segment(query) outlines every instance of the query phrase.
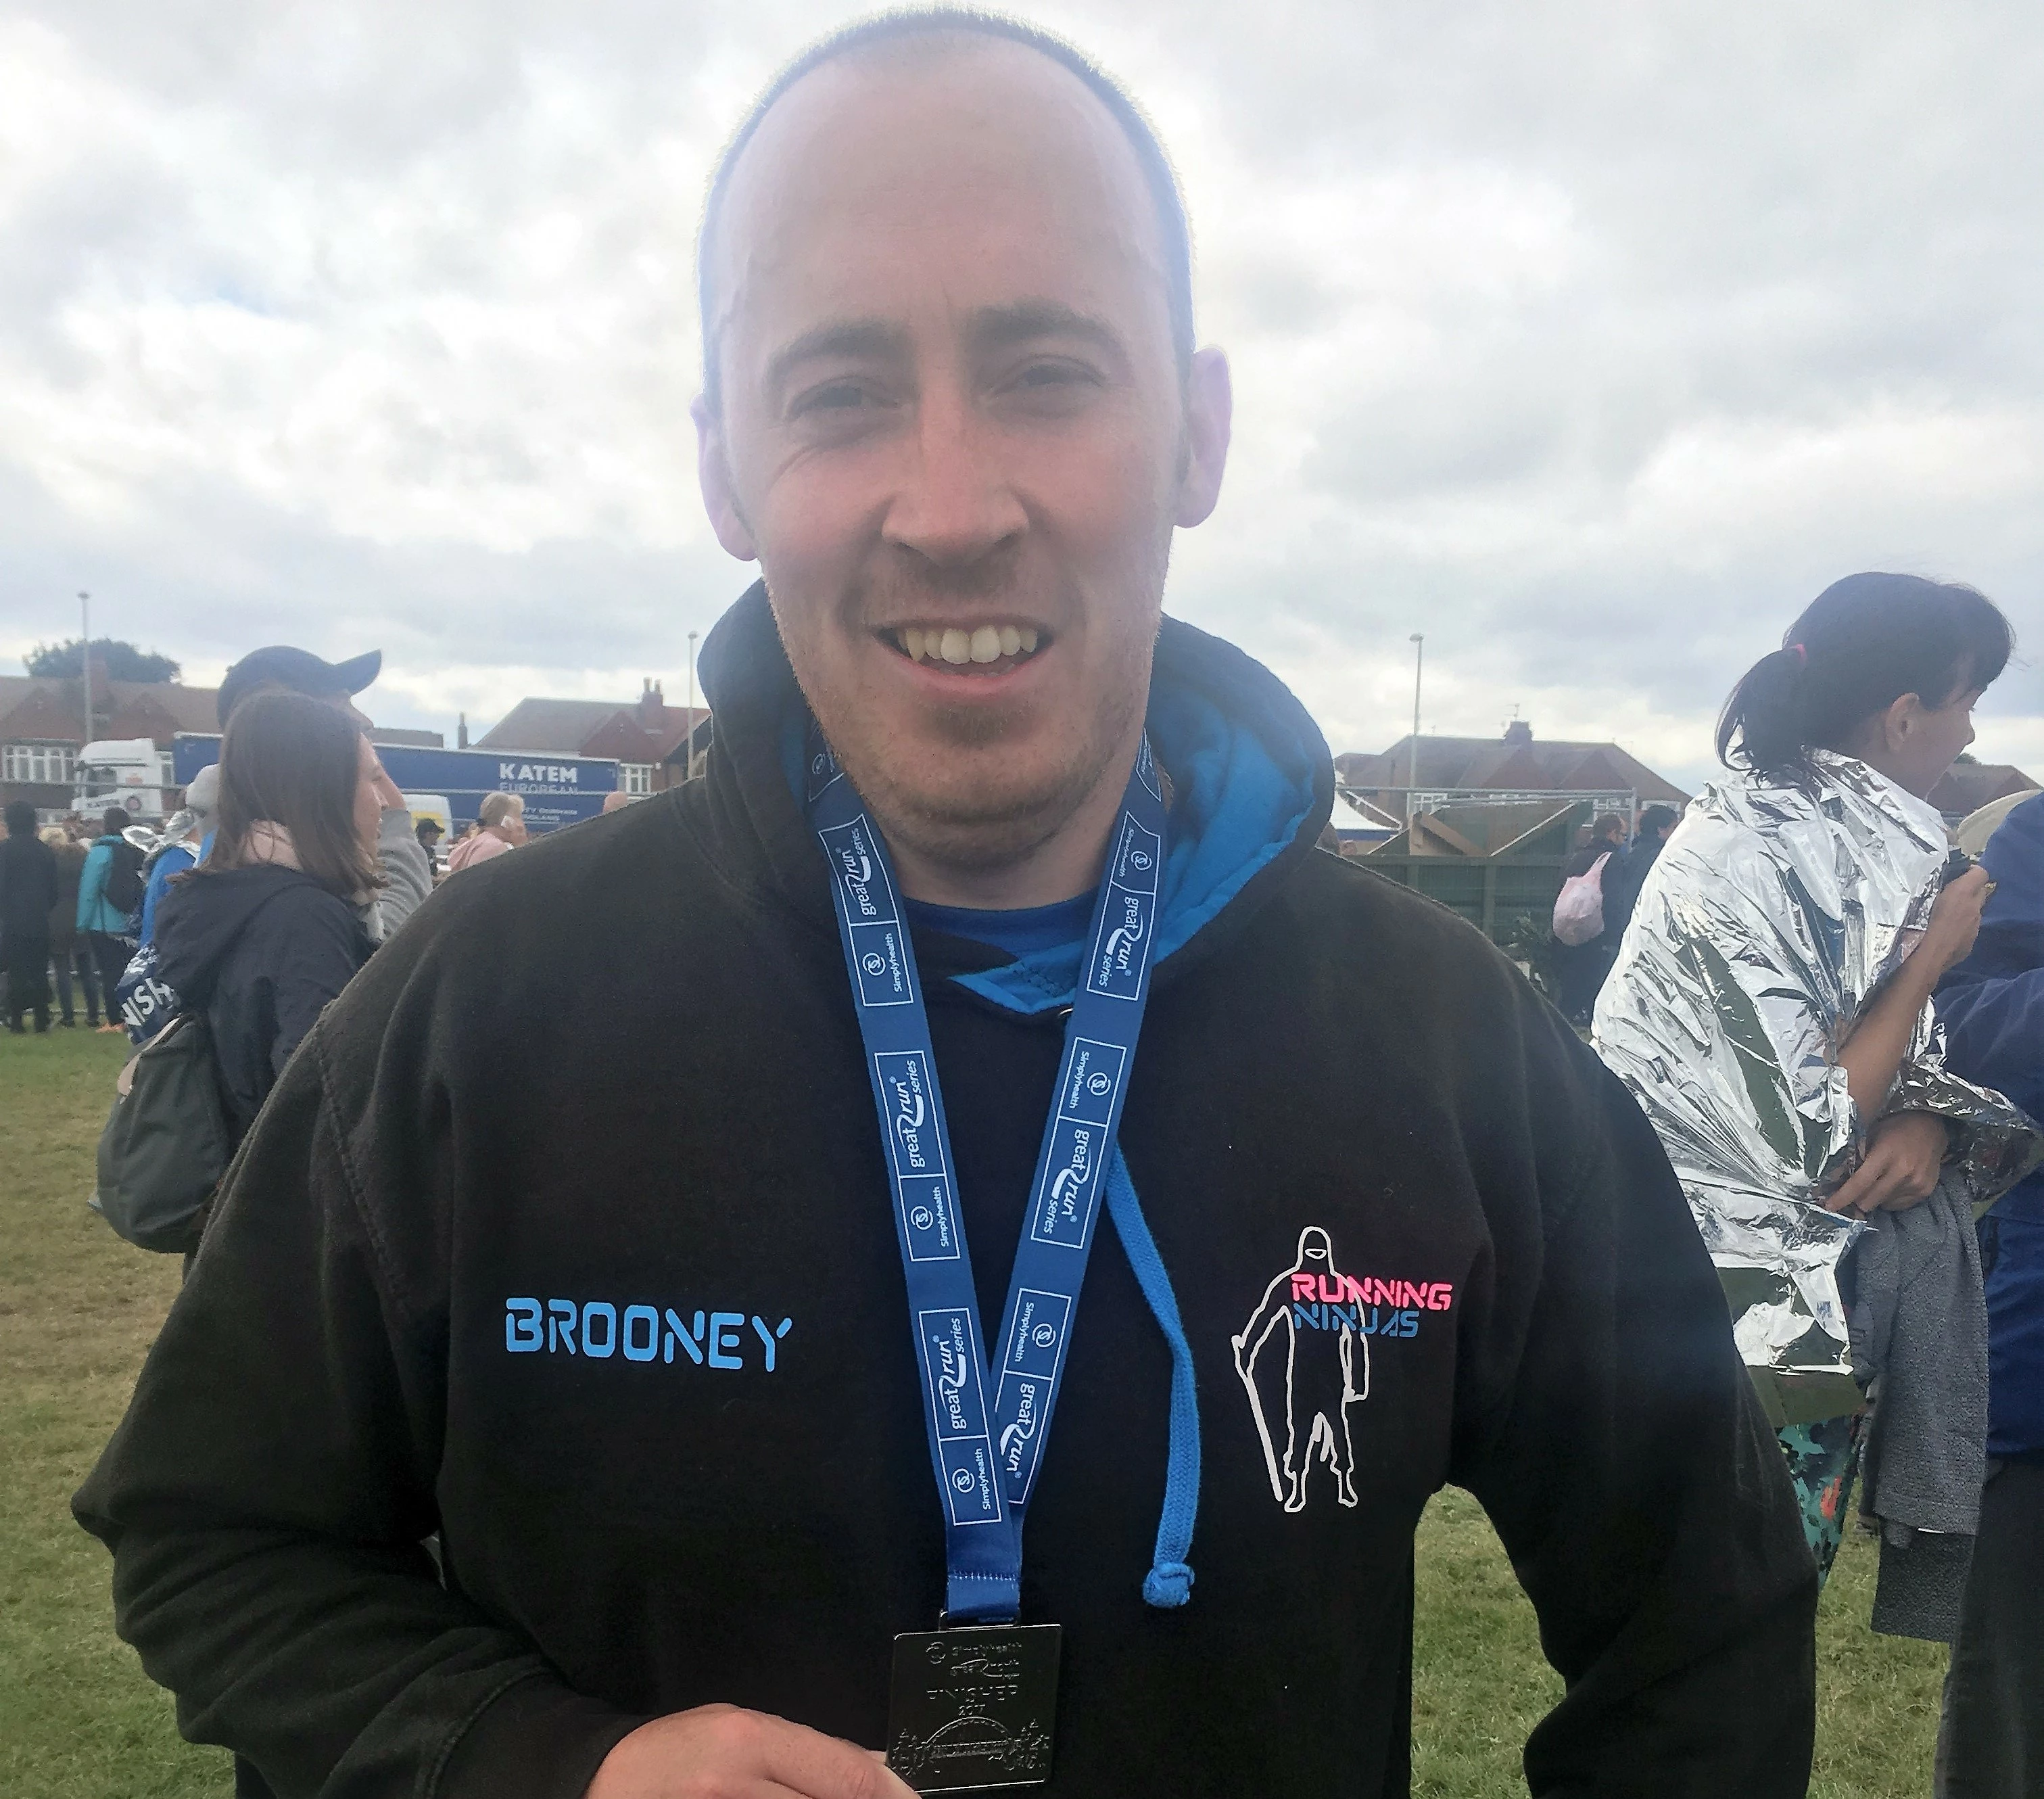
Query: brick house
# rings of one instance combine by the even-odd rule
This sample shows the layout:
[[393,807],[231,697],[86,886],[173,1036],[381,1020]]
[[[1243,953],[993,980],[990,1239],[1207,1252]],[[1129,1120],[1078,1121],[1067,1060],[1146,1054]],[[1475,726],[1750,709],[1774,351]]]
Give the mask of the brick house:
[[1927,798],[1949,823],[1954,825],[1974,812],[1997,800],[2038,790],[2038,782],[2014,765],[1982,763],[1967,759],[1956,763]]
[[77,678],[0,676],[0,804],[25,799],[43,812],[60,813],[70,809],[77,754],[86,741],[148,738],[159,752],[164,788],[174,788],[170,755],[173,739],[179,732],[217,731],[216,690],[169,682],[137,682],[107,679],[95,665],[92,679],[93,714],[91,737],[86,736],[83,682]]
[[620,789],[635,796],[661,791],[686,779],[691,756],[698,773],[711,732],[708,709],[668,706],[659,682],[647,679],[637,701],[632,703],[539,698],[525,698],[473,744],[477,749],[535,752],[615,759],[620,763]]
[[1625,812],[1629,798],[1635,809],[1661,803],[1681,809],[1691,798],[1613,742],[1535,740],[1530,722],[1514,720],[1499,739],[1420,736],[1416,772],[1410,734],[1379,754],[1350,752],[1335,757],[1335,782],[1349,800],[1402,820],[1407,811],[1407,790],[1413,790],[1417,810],[1435,811],[1441,805],[1480,796],[1497,799],[1578,796],[1600,811]]
[[[0,676],[0,805],[23,798],[45,813],[64,813],[71,809],[77,754],[86,742],[148,738],[156,746],[166,794],[178,791],[171,767],[173,740],[180,733],[211,735],[218,732],[217,690],[173,682],[135,682],[106,678],[95,658],[92,678],[93,728],[90,739],[85,734],[83,684],[79,678]],[[369,732],[373,742],[438,748],[444,743],[440,732],[377,728]]]

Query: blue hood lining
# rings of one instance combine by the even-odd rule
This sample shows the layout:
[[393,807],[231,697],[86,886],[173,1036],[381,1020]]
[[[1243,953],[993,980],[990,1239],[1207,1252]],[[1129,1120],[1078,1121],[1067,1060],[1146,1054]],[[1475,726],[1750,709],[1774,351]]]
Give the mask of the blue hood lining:
[[[1293,844],[1321,802],[1318,786],[1331,760],[1324,740],[1298,702],[1274,675],[1238,650],[1178,621],[1166,621],[1154,669],[1146,722],[1154,752],[1174,784],[1155,966],[1162,964],[1216,918],[1253,878]],[[995,968],[951,976],[957,984],[1012,1012],[1029,1017],[1070,1003],[1084,951],[1082,940],[1032,953]],[[782,727],[778,748],[791,790],[803,792],[808,711],[799,705]]]
[[[1189,687],[1154,680],[1147,724],[1154,752],[1174,783],[1155,963],[1181,950],[1293,841],[1316,807],[1313,749],[1325,755],[1316,730],[1310,748],[1274,717],[1262,722],[1281,727],[1266,734],[1234,717],[1210,696]],[[1001,967],[952,977],[959,985],[1012,1011],[1028,1016],[1070,1003],[1078,980],[1084,943],[1078,941],[1054,950],[1034,952]]]

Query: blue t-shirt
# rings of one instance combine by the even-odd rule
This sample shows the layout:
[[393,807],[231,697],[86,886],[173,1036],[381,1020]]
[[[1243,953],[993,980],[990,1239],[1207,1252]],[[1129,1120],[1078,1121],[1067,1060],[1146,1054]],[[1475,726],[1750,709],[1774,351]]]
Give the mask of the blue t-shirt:
[[1091,921],[1096,894],[1089,893],[1069,900],[1039,907],[1005,910],[990,910],[932,905],[904,897],[910,927],[933,931],[995,948],[1015,957],[1082,943]]

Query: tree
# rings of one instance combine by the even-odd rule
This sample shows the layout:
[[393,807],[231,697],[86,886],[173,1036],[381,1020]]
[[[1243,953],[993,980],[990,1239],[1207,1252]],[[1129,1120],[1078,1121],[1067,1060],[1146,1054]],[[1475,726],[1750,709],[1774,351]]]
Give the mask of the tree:
[[[141,682],[175,682],[182,671],[178,661],[124,640],[103,638],[92,640],[90,648],[100,670],[108,678]],[[30,676],[46,678],[77,678],[82,674],[82,640],[68,640],[53,644],[38,644],[23,663]]]

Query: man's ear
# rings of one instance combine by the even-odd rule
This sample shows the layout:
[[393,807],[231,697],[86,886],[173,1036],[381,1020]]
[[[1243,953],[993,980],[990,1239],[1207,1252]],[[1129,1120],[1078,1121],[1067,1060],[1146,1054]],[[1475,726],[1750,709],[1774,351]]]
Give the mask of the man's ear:
[[748,562],[757,559],[757,546],[738,506],[724,440],[720,418],[712,410],[705,397],[699,395],[691,406],[691,414],[697,430],[699,484],[709,517],[720,545],[736,558]]
[[1180,477],[1174,522],[1180,527],[1194,527],[1207,519],[1217,504],[1231,433],[1231,378],[1224,352],[1210,347],[1195,352],[1185,383],[1184,467]]

